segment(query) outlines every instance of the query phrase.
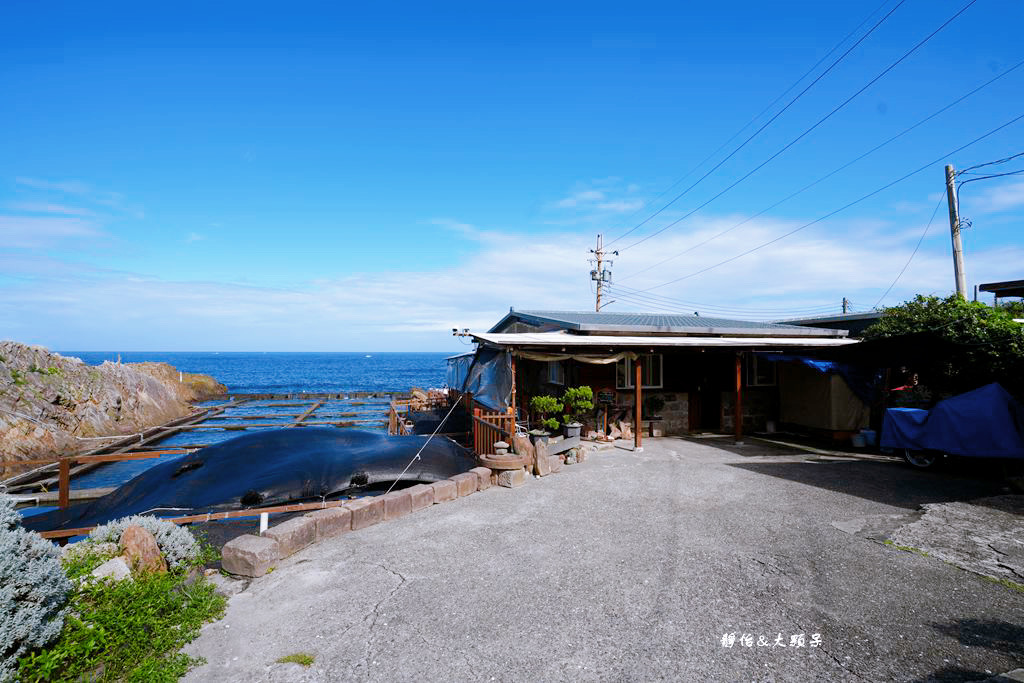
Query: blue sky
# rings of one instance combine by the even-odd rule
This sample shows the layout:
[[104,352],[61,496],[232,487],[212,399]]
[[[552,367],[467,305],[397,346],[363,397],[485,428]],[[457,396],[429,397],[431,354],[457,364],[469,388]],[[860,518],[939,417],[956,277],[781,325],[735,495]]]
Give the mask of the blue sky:
[[[0,337],[78,350],[458,350],[451,327],[485,328],[509,308],[592,308],[587,252],[599,231],[611,242],[687,187],[807,84],[808,79],[673,191],[657,197],[746,124],[867,18],[857,37],[897,3],[881,3],[519,3],[511,5],[179,3],[159,8],[137,3],[6,3],[0,25]],[[644,269],[743,221],[1024,60],[1019,34],[1024,6],[1015,0],[979,0],[927,44],[775,161],[697,213],[633,248],[632,243],[691,211],[788,143],[963,7],[963,2],[906,0],[877,30],[741,151],[648,224],[615,243],[614,277],[622,295],[607,310],[680,310],[768,318],[835,308],[845,295],[860,309],[873,307],[908,260],[937,204],[940,208],[916,256],[882,305],[897,303],[918,292],[946,294],[953,285],[942,163],[962,168],[1024,151],[1023,120],[948,158],[943,155],[1024,113],[1024,68],[1019,68],[953,108],[809,191],[660,267]],[[960,210],[974,225],[963,233],[968,284],[1024,277],[1024,175],[965,185]],[[945,160],[854,207],[745,257],[673,284],[663,284],[720,262],[815,219],[935,159]],[[812,78],[851,44],[850,40],[813,73]]]

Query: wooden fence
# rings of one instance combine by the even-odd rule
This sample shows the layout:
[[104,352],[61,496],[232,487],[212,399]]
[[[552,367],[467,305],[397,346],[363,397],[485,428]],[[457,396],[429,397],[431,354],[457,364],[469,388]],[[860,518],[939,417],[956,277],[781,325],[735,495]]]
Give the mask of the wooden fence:
[[494,453],[494,443],[501,441],[509,442],[515,431],[515,416],[512,408],[508,408],[505,412],[494,412],[477,407],[475,403],[472,413],[472,443],[474,452],[480,455]]

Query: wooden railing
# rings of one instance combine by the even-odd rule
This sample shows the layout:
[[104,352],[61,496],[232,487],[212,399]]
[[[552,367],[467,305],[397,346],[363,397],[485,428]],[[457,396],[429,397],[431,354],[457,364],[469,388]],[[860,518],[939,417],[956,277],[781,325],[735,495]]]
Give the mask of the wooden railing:
[[411,411],[447,410],[450,406],[448,394],[438,391],[430,391],[425,399],[416,397],[391,400],[388,413],[388,434],[402,436],[412,434],[410,429],[408,416]]
[[95,455],[85,455],[40,459],[12,461],[6,465],[35,465],[58,464],[58,507],[67,508],[70,502],[71,480],[71,464],[76,463],[98,463],[157,458],[163,455],[182,455],[193,452],[194,449],[174,449]]
[[475,405],[472,414],[472,437],[473,451],[478,454],[494,454],[494,443],[501,441],[509,442],[515,430],[515,416],[512,408],[508,408],[505,412],[494,412]]

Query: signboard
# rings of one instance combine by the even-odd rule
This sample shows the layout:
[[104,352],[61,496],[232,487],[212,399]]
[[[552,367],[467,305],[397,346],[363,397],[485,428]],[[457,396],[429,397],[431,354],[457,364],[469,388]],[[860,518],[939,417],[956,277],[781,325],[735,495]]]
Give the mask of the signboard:
[[597,403],[601,405],[611,405],[616,403],[616,392],[612,389],[602,389],[597,391],[596,395]]

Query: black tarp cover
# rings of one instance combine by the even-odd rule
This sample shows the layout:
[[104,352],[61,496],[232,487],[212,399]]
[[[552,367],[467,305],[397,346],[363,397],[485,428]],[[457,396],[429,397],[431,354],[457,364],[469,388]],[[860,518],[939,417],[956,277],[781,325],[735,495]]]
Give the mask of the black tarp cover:
[[[24,527],[38,531],[92,526],[134,514],[152,513],[161,516],[181,516],[222,510],[279,505],[318,500],[344,493],[358,492],[399,479],[404,482],[435,482],[472,469],[476,464],[470,452],[449,439],[435,436],[424,446],[427,436],[388,436],[383,433],[345,429],[304,427],[251,433],[154,466],[107,495],[87,503],[24,518]],[[422,446],[421,458],[401,474]]]
[[511,356],[504,350],[485,347],[478,349],[461,389],[462,393],[471,392],[476,401],[495,411],[504,412],[510,405],[512,389],[512,367]]

